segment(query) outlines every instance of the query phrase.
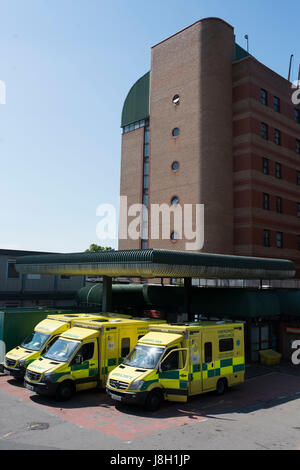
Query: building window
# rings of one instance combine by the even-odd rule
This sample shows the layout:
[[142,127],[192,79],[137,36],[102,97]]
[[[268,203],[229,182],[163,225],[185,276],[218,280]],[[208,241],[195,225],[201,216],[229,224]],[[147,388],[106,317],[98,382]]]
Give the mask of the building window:
[[149,143],[145,143],[144,146],[144,157],[149,157]]
[[149,122],[147,118],[147,120],[143,119],[144,120],[137,121],[128,125],[124,126],[123,129],[123,133],[127,133],[140,128],[148,125]]
[[294,111],[294,120],[298,123],[300,123],[300,110],[295,108]]
[[300,140],[298,139],[296,139],[296,153],[299,154],[300,154]]
[[60,279],[64,280],[68,280],[71,279],[71,276],[66,275],[62,275],[61,274]]
[[280,99],[278,97],[274,96],[273,101],[273,107],[276,112],[280,112]]
[[265,193],[263,195],[263,209],[265,210],[269,210],[269,195]]
[[16,266],[16,261],[14,260],[8,260],[8,264],[7,277],[9,279],[19,279],[20,275],[20,274],[16,269],[15,264]]
[[268,125],[264,123],[261,123],[261,137],[266,140],[268,140]]
[[264,232],[264,246],[266,247],[270,247],[270,231],[265,229]]
[[172,131],[172,135],[173,137],[177,137],[178,136],[180,132],[179,128],[174,128]]
[[276,244],[277,248],[283,248],[283,236],[282,232],[277,232],[276,237]]
[[174,196],[171,200],[171,204],[173,205],[177,205],[179,202],[179,198],[176,196]]
[[261,89],[261,98],[260,100],[263,105],[267,105],[267,91],[263,89]]
[[265,174],[269,174],[269,159],[268,159],[264,157],[262,160],[263,169],[263,173]]
[[179,168],[179,163],[178,161],[174,161],[171,166],[171,167],[173,171],[177,171]]
[[148,194],[144,193],[146,194],[143,194],[143,206],[144,204],[147,208],[148,206],[148,200],[149,202]]
[[277,162],[276,161],[275,168],[275,177],[277,178],[281,178],[281,164]]
[[144,190],[146,189],[150,189],[148,187],[149,180],[149,176],[148,175],[144,175],[143,186]]
[[281,143],[281,134],[279,130],[275,129],[274,130],[274,140],[276,145],[280,145]]
[[172,241],[176,241],[178,240],[178,236],[177,232],[172,232],[170,237]]
[[276,197],[276,210],[278,213],[282,213],[282,198],[280,197]]
[[149,173],[149,163],[148,159],[145,159],[144,164],[144,175],[147,175],[148,177]]
[[178,105],[180,102],[180,98],[178,94],[174,95],[174,96],[172,100],[173,104]]
[[141,242],[141,248],[143,249],[147,249],[147,245],[148,247],[147,243],[148,241],[144,239],[142,239]]

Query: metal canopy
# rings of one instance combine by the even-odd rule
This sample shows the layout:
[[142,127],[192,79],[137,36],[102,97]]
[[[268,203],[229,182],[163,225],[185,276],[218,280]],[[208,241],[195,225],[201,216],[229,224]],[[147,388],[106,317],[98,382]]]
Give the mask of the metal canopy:
[[289,279],[295,276],[295,264],[288,260],[262,258],[190,252],[186,252],[167,250],[147,249],[145,250],[127,250],[62,254],[38,255],[19,257],[16,262],[16,268],[21,273],[73,275],[83,275],[117,277],[123,276],[128,277],[159,278],[165,277],[180,278],[234,279]]

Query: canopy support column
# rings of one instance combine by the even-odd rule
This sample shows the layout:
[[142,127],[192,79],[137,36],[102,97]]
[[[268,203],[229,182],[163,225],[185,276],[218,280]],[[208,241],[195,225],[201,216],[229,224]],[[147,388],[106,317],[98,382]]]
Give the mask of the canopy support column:
[[103,285],[102,304],[102,311],[103,313],[108,312],[110,312],[112,307],[112,279],[111,277],[103,276]]
[[190,305],[191,293],[192,279],[190,278],[184,278],[184,307],[186,314],[187,312],[188,321],[192,321],[192,317]]

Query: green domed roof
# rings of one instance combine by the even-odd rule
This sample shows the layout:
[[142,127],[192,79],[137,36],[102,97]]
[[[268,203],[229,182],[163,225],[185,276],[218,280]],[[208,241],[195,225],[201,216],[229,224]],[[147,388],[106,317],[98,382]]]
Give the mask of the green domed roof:
[[133,85],[128,94],[126,98],[123,106],[121,122],[121,128],[127,125],[149,117],[149,98],[150,76],[150,71],[143,76]]

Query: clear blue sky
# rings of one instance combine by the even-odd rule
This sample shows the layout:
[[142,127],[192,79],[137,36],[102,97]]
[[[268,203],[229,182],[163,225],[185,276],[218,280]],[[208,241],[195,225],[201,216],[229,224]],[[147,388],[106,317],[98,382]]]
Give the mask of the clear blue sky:
[[249,34],[250,51],[255,57],[280,74],[287,77],[290,53],[295,54],[292,79],[296,79],[300,56],[299,24],[300,2],[284,2],[280,0],[154,0],[150,2],[131,0],[102,1],[98,0],[0,0],[0,80],[5,81],[7,89],[6,104],[0,106],[0,248],[9,248],[69,252],[83,251],[92,243],[99,243],[96,234],[96,207],[102,203],[111,203],[118,207],[121,145],[120,119],[123,102],[130,88],[137,79],[150,69],[150,47],[203,17],[214,16],[222,18],[234,26],[237,42],[245,48],[244,34]]

